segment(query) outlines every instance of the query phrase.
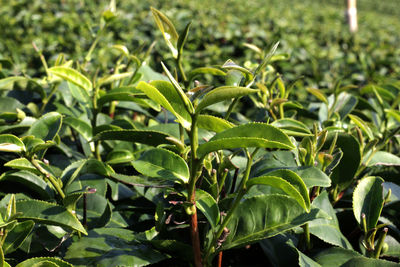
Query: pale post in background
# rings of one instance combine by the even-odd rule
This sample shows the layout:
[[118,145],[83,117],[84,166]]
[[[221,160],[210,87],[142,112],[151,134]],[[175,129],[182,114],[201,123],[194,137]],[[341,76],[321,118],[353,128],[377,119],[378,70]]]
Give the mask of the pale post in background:
[[357,31],[358,27],[357,19],[357,15],[356,0],[347,0],[347,8],[346,15],[349,26],[350,32],[354,33]]

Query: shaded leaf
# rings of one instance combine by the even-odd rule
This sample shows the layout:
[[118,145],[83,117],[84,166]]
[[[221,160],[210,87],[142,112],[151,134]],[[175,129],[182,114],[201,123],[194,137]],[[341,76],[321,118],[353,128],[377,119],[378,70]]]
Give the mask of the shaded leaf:
[[62,122],[62,115],[56,112],[49,112],[42,116],[41,118],[34,122],[28,132],[28,135],[32,135],[36,137],[45,141],[49,140],[53,140],[58,133],[61,128]]
[[100,140],[113,140],[126,141],[134,143],[140,143],[153,146],[157,146],[163,144],[175,144],[168,140],[169,135],[161,132],[145,130],[112,130],[110,131],[104,131],[96,135],[93,139],[93,141]]
[[359,183],[355,189],[353,193],[353,212],[356,219],[359,224],[362,225],[362,214],[365,214],[366,220],[366,225],[368,231],[376,226],[379,218],[383,207],[384,200],[382,183],[385,181],[379,177],[364,177]]
[[352,249],[352,246],[340,230],[338,220],[336,216],[336,213],[331,204],[328,195],[327,191],[323,191],[318,197],[313,200],[313,205],[320,209],[325,211],[332,219],[323,218],[314,220],[309,223],[309,228],[311,233],[326,242],[330,244],[338,246],[347,249]]
[[220,212],[217,204],[214,198],[208,193],[207,192],[200,189],[197,189],[195,194],[196,202],[196,206],[204,215],[207,219],[213,229],[215,229],[219,222],[220,218]]
[[12,231],[8,232],[8,233],[5,240],[3,244],[3,249],[5,253],[11,253],[18,249],[28,236],[31,232],[34,226],[34,222],[29,220],[30,221],[26,221],[22,222],[16,224],[12,230]]
[[90,140],[92,137],[92,127],[86,122],[80,119],[73,117],[68,117],[64,119],[63,122],[71,127],[84,137],[85,140]]
[[397,156],[391,153],[384,151],[377,151],[372,157],[372,159],[368,162],[368,166],[400,166],[400,157]]
[[116,228],[101,228],[97,229],[94,229],[88,232],[88,236],[83,237],[76,241],[68,248],[64,259],[70,262],[76,266],[86,266],[95,265],[100,267],[117,266],[144,266],[156,263],[167,258],[168,257],[151,248],[151,246],[136,241],[136,238],[131,230]]
[[191,70],[188,74],[188,80],[191,81],[197,76],[203,74],[208,74],[216,76],[225,76],[226,74],[225,72],[217,68],[211,67],[201,67]]

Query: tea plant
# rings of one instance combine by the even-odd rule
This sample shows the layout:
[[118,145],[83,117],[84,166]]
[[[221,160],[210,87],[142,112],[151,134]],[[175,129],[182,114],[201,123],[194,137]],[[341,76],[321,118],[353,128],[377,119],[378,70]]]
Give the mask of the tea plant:
[[[19,266],[45,265],[60,266],[121,266],[141,266],[158,263],[179,266],[209,266],[244,260],[233,256],[232,250],[250,254],[261,248],[264,252],[264,258],[274,265],[333,265],[360,264],[395,265],[398,260],[399,239],[397,211],[399,185],[395,178],[399,164],[397,137],[399,118],[398,84],[367,84],[360,89],[355,85],[342,86],[338,81],[329,89],[304,88],[304,78],[298,76],[288,86],[284,75],[274,65],[289,59],[287,54],[276,54],[279,42],[266,51],[249,42],[246,47],[258,55],[242,66],[229,59],[219,66],[190,67],[190,53],[185,48],[189,45],[192,23],[186,23],[179,32],[164,12],[151,8],[151,14],[164,39],[168,51],[160,64],[163,74],[156,72],[148,66],[149,54],[160,45],[143,45],[133,51],[123,45],[111,43],[107,49],[102,48],[101,40],[118,17],[115,2],[111,2],[101,17],[99,28],[86,52],[77,60],[73,61],[60,54],[55,60],[48,60],[43,52],[34,45],[45,71],[43,78],[16,75],[1,79],[0,146],[2,164],[0,214],[0,264],[6,266],[13,262]],[[97,55],[114,58],[112,62],[97,64]]]

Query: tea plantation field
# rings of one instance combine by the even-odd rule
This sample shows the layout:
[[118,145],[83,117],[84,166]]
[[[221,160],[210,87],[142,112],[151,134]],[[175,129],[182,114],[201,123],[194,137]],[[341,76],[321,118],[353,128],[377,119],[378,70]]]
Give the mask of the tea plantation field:
[[345,1],[323,0],[268,0],[138,1],[29,0],[0,1],[0,267],[137,266],[399,266],[400,259],[400,3],[396,0],[358,0],[358,32],[350,33],[345,17]]

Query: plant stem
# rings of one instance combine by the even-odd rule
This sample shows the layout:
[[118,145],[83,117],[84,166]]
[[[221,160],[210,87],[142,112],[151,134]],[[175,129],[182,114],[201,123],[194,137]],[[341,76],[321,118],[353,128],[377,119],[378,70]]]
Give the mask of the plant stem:
[[197,115],[195,113],[192,117],[192,127],[190,133],[189,131],[191,149],[190,164],[190,178],[188,188],[188,200],[191,204],[190,210],[191,222],[190,221],[191,229],[190,228],[191,234],[192,245],[194,257],[194,262],[196,267],[203,267],[201,253],[199,232],[197,218],[197,213],[195,197],[196,181],[201,173],[201,164],[197,157],[198,139],[197,119]]
[[258,152],[259,148],[256,148],[252,154],[250,155],[248,151],[246,150],[247,155],[248,159],[246,168],[245,173],[243,177],[237,194],[227,214],[224,218],[223,222],[220,225],[217,231],[213,237],[205,254],[205,261],[207,261],[218,239],[222,234],[225,228],[228,224],[236,209],[247,190],[246,185],[246,183],[249,177],[252,164],[254,156]]
[[56,178],[53,176],[40,165],[38,161],[33,158],[31,158],[30,161],[40,173],[46,177],[51,183],[58,193],[61,198],[64,199],[65,197],[65,195]]
[[224,117],[225,120],[228,120],[234,108],[239,101],[239,98],[235,98],[233,102],[230,105],[227,112]]
[[304,235],[305,245],[306,250],[310,250],[311,248],[310,233],[309,228],[309,224],[307,223],[302,226],[302,227],[304,231]]
[[384,242],[386,236],[388,231],[388,229],[389,228],[385,227],[379,238],[376,249],[375,250],[374,257],[377,259],[379,259],[380,255]]

